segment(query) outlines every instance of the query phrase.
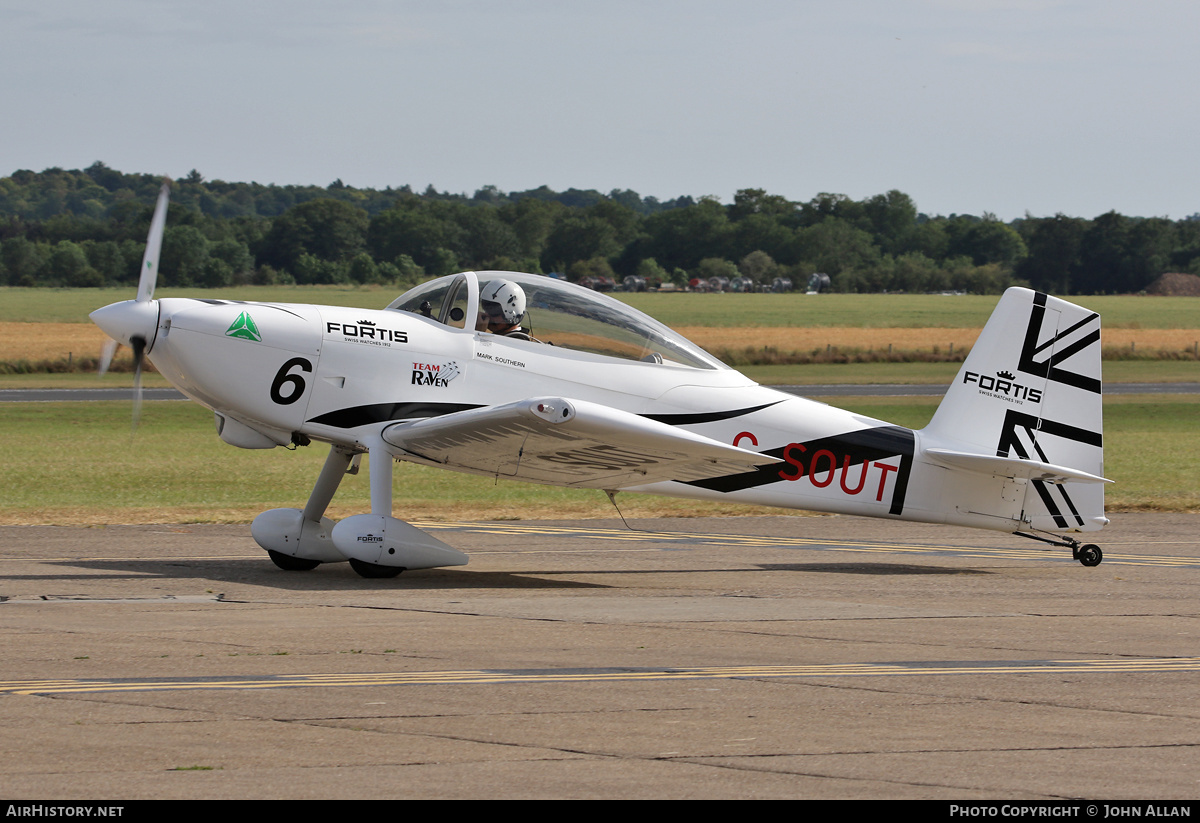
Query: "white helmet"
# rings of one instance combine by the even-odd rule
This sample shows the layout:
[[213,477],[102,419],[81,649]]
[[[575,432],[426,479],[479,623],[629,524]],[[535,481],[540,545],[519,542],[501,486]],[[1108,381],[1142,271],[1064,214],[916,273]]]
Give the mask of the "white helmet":
[[[484,311],[488,311],[490,304],[496,304],[506,323],[513,325],[518,324],[526,312],[526,298],[524,292],[517,284],[507,280],[493,280],[486,284],[481,291],[481,304]],[[495,313],[495,308],[489,314]]]

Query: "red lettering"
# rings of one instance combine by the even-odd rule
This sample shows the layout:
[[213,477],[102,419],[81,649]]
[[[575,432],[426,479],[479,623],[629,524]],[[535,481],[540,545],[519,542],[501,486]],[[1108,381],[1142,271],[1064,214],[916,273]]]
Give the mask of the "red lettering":
[[733,441],[733,445],[737,447],[742,438],[746,438],[750,440],[752,445],[757,446],[758,442],[756,438],[752,433],[743,431],[736,435]]
[[881,469],[881,477],[878,489],[877,497],[877,501],[881,501],[884,492],[888,474],[888,472],[898,470],[896,466],[876,462],[875,466]]
[[840,482],[842,490],[847,494],[856,495],[862,491],[870,461],[865,460],[861,463],[862,467],[858,484],[854,489],[850,489],[847,485],[847,474],[851,459],[850,455],[846,455],[843,460],[841,472]]
[[785,461],[792,465],[795,469],[794,475],[786,473],[786,470],[781,470],[777,473],[781,479],[792,481],[799,480],[804,474],[805,469],[802,460],[800,456],[793,456],[793,451],[797,449],[801,455],[808,450],[804,445],[796,443],[792,443],[785,447],[783,455]]
[[[809,477],[813,485],[822,488],[829,485],[832,481],[837,467],[836,457],[829,450],[821,449],[814,454],[810,464]],[[827,475],[823,482],[818,480],[816,475],[818,470],[817,463],[824,455],[829,463]]]

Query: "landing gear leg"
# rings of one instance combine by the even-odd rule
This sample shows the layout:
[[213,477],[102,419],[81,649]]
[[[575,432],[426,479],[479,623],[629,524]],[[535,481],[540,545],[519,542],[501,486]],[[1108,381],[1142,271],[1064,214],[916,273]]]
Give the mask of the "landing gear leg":
[[1100,548],[1094,544],[1082,544],[1079,540],[1066,536],[1056,539],[1048,538],[1019,531],[1012,534],[1056,546],[1069,547],[1072,551],[1072,558],[1086,567],[1096,567],[1102,562],[1103,554]]
[[268,510],[259,515],[251,525],[251,533],[255,541],[268,552],[275,565],[287,571],[308,571],[324,562],[341,562],[347,558],[334,547],[331,537],[335,522],[323,516],[354,457],[354,452],[333,446],[303,510],[292,508]]
[[370,444],[368,451],[371,509],[371,515],[392,517],[393,495],[393,476],[394,460],[382,440]]
[[[387,451],[383,443],[379,440],[368,450],[371,508],[371,515],[390,519],[392,515],[393,499],[393,458]],[[352,557],[349,562],[354,571],[362,577],[369,579],[388,579],[396,577],[406,569],[402,566],[389,566],[370,562]]]
[[304,521],[320,522],[349,467],[354,454],[333,445],[302,513]]

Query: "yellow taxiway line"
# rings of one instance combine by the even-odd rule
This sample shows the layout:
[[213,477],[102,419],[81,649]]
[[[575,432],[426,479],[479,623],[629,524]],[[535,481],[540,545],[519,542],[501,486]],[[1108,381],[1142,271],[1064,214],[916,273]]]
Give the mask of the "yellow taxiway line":
[[37,695],[106,692],[199,690],[255,690],[284,688],[575,683],[614,681],[648,681],[917,676],[1010,675],[1081,673],[1086,674],[1138,674],[1200,671],[1200,658],[1149,658],[1141,659],[1043,660],[1005,661],[951,661],[821,664],[793,666],[751,666],[676,668],[600,668],[548,670],[502,670],[302,674],[254,677],[163,679],[94,679],[20,680],[0,681],[0,694]]

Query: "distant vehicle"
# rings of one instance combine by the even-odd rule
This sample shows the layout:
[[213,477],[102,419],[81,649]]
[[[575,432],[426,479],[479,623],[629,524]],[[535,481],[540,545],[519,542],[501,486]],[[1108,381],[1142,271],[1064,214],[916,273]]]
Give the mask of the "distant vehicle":
[[789,278],[775,277],[772,283],[771,291],[775,293],[790,292],[793,288],[792,282]]
[[807,294],[816,294],[822,291],[828,290],[831,285],[831,280],[828,274],[821,273],[813,273],[809,278],[807,290]]
[[596,276],[589,276],[581,278],[578,282],[579,285],[592,290],[602,292],[609,292],[615,289],[615,282],[609,277],[602,275]]

